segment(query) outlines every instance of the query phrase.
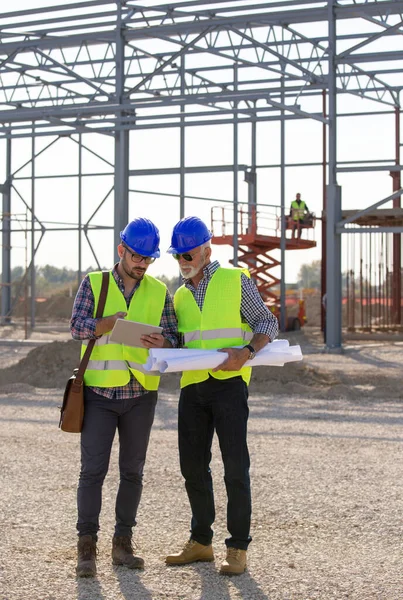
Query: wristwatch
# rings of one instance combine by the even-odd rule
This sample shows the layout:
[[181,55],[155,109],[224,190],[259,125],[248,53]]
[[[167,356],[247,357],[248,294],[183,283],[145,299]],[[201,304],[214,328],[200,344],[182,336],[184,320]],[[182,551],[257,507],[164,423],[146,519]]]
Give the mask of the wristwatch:
[[255,358],[256,354],[256,352],[252,345],[249,344],[245,346],[243,347],[247,349],[251,352],[250,353],[248,359],[249,360],[251,360]]

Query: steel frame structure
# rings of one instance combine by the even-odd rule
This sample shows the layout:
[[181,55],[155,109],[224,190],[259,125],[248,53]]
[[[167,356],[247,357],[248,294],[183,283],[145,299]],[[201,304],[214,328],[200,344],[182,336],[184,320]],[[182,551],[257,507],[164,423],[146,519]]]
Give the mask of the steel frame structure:
[[[22,198],[30,213],[32,299],[35,295],[35,255],[43,235],[54,228],[46,226],[35,215],[35,141],[41,136],[51,136],[50,145],[66,135],[79,146],[80,157],[86,135],[101,134],[114,143],[114,162],[104,161],[115,180],[106,197],[114,193],[114,241],[116,247],[120,230],[128,221],[130,177],[139,173],[129,169],[129,131],[139,129],[180,128],[180,165],[169,171],[180,176],[180,217],[185,215],[186,128],[214,124],[230,124],[233,130],[233,165],[199,167],[199,172],[233,171],[234,263],[237,259],[238,172],[246,168],[238,163],[238,133],[240,124],[250,123],[252,144],[251,163],[247,169],[249,181],[255,181],[258,165],[256,159],[256,129],[262,121],[281,121],[281,199],[282,223],[281,263],[284,270],[285,240],[285,168],[285,127],[288,120],[311,119],[324,124],[324,184],[327,188],[325,204],[326,228],[322,238],[327,275],[323,277],[323,290],[327,290],[327,348],[341,348],[341,235],[357,229],[342,221],[340,188],[337,181],[337,172],[381,169],[395,172],[393,201],[400,206],[400,139],[392,161],[365,161],[342,165],[337,160],[337,121],[349,113],[337,111],[337,98],[348,94],[368,100],[369,109],[356,115],[400,114],[402,44],[398,50],[378,51],[380,38],[403,39],[403,3],[399,0],[289,0],[232,0],[198,0],[140,3],[133,0],[88,0],[79,2],[0,14],[0,143],[3,138],[7,149],[6,177],[2,187],[2,318],[6,320],[11,308],[11,272],[12,200],[18,175],[12,168],[12,146],[14,138],[32,139],[31,174],[32,193],[29,201]],[[80,274],[82,234],[87,236],[93,225],[80,220],[70,228],[78,232]],[[355,19],[361,24],[355,31],[338,31],[337,25]],[[400,271],[400,227],[390,229],[396,235],[396,259]],[[83,203],[80,166],[77,171],[79,214]],[[391,196],[365,210],[373,210],[389,201]],[[159,175],[165,169],[148,169],[147,174]],[[34,300],[31,309],[31,326],[35,323]],[[256,203],[256,193],[250,193],[249,203]],[[281,278],[284,299],[284,271]]]

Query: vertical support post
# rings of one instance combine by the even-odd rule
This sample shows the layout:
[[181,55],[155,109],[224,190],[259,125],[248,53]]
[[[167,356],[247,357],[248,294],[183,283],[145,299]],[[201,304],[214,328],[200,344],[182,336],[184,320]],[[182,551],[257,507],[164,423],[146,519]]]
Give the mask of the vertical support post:
[[[181,115],[180,122],[180,219],[184,218],[185,214],[185,123],[184,121],[185,105],[181,103],[180,110]],[[181,84],[181,95],[184,96],[185,94],[185,57],[183,54],[181,57],[180,70]]]
[[327,240],[326,247],[326,275],[327,289],[326,312],[326,345],[328,349],[341,349],[341,332],[342,324],[341,317],[342,297],[341,274],[341,234],[336,233],[336,225],[341,219],[341,188],[337,184],[336,168],[337,164],[337,98],[336,75],[336,29],[335,0],[329,0],[328,5],[329,49],[328,53],[329,119],[329,163],[326,208],[326,236]]
[[[251,170],[245,172],[245,180],[248,185],[248,228],[249,232],[253,231],[254,224],[256,219],[257,203],[257,177],[256,168],[257,160],[256,156],[257,146],[257,125],[255,116],[255,112],[251,122]],[[256,101],[254,101],[254,106],[256,109]]]
[[79,287],[81,282],[82,276],[82,134],[80,133],[78,137],[78,203],[78,265],[77,278]]
[[[397,325],[401,325],[401,233],[393,234],[393,252],[392,297],[392,308],[393,322]],[[395,109],[395,164],[400,165],[400,110],[398,106]],[[398,191],[401,187],[401,174],[399,170],[391,173],[393,180],[393,191]],[[401,208],[401,198],[399,197],[393,200],[393,208]]]
[[[237,112],[238,102],[234,100],[234,110],[233,133],[233,192],[234,196],[233,207],[233,219],[234,223],[233,228],[233,264],[236,268],[238,264],[238,116]],[[238,67],[236,63],[234,66],[234,91],[238,90]]]
[[[321,249],[322,253],[321,266],[321,295],[320,299],[321,313],[321,330],[325,332],[325,325],[326,313],[323,300],[327,291],[326,284],[326,259],[327,255],[326,250],[326,203],[327,159],[327,127],[326,123],[323,123],[322,130],[322,212],[321,235]],[[326,90],[322,90],[322,109],[323,117],[327,117],[326,100]]]
[[11,152],[12,148],[11,143],[11,138],[7,138],[6,149],[6,180],[3,192],[2,209],[3,218],[2,223],[2,276],[1,299],[1,315],[3,324],[11,322],[10,310],[11,312]]
[[[284,332],[286,329],[286,287],[285,283],[286,271],[285,256],[286,244],[285,211],[285,127],[284,110],[281,108],[280,139],[280,200],[281,204],[280,209],[281,234],[280,243],[280,252],[281,256],[280,260],[281,264],[280,289],[280,331]],[[285,105],[284,82],[284,75],[281,78],[281,104]],[[282,65],[282,71],[284,68]]]
[[[256,209],[257,201],[257,178],[256,174],[257,156],[257,133],[256,110],[251,123],[251,172],[253,173],[251,191],[250,198],[250,202]],[[256,109],[256,101],[254,101],[254,108]]]
[[[248,188],[248,200],[247,223],[247,230],[248,234],[256,235],[257,231],[257,174],[256,170],[257,156],[257,131],[256,114],[255,111],[251,121],[251,168],[249,171],[245,171],[245,176],[244,180],[247,184]],[[257,283],[255,278],[257,263],[256,259],[250,258],[250,269],[252,279]],[[254,101],[254,107],[256,110],[256,101]]]
[[[35,187],[36,170],[35,155],[35,124],[33,121],[32,130],[32,135],[31,152],[32,156],[31,161],[31,252],[30,275],[31,301],[30,322],[31,331],[35,328],[36,316],[36,279],[35,256],[35,208],[36,210],[35,195],[36,190]],[[28,222],[25,226],[28,227]]]
[[[115,132],[115,155],[114,178],[114,252],[115,260],[118,261],[117,247],[120,242],[120,232],[126,225],[129,218],[128,201],[129,173],[129,131],[123,128],[124,111],[120,111],[120,121]],[[122,4],[120,0],[117,0],[116,48],[116,87],[115,91],[116,103],[120,105],[123,103],[125,74],[124,72],[125,64],[125,47],[124,26],[122,23]]]

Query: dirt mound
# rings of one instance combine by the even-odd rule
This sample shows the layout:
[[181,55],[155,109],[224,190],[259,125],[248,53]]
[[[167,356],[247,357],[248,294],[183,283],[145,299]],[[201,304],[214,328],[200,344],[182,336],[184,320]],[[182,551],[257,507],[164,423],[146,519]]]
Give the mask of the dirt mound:
[[274,381],[280,384],[299,383],[308,386],[318,387],[319,386],[329,386],[336,383],[335,378],[330,374],[306,365],[302,362],[289,363],[283,367],[255,367],[253,370],[252,382],[257,386],[264,385],[269,381]]
[[[280,395],[305,397],[352,398],[373,398],[377,397],[402,398],[400,378],[392,378],[387,375],[383,376],[376,372],[372,378],[370,373],[358,371],[348,372],[342,370],[330,371],[301,362],[294,362],[282,367],[254,367],[249,393],[266,396]],[[32,386],[40,388],[63,388],[73,369],[79,365],[80,342],[71,340],[67,341],[56,341],[34,348],[18,362],[7,368],[0,369],[0,393],[8,393],[13,390],[13,385]],[[179,393],[180,373],[170,373],[162,376],[160,390],[172,393]]]
[[[5,386],[14,383],[25,383],[35,387],[50,388],[64,387],[66,382],[72,371],[79,364],[80,343],[73,340],[67,341],[55,341],[32,349],[27,356],[11,367],[0,370],[0,386]],[[336,383],[331,375],[319,371],[302,363],[291,363],[286,368],[280,367],[258,367],[254,369],[251,387],[251,392],[266,392],[271,393],[270,383],[277,382],[276,388],[281,390],[281,385],[302,383],[306,386],[316,387],[329,386]],[[161,389],[169,391],[179,390],[179,374],[173,373],[162,376]]]
[[66,382],[72,371],[79,364],[80,343],[73,340],[65,342],[56,341],[32,349],[27,356],[11,367],[0,370],[0,386],[4,386],[12,383],[26,383],[35,387],[48,388],[53,388],[64,387]]
[[[35,303],[35,310],[36,318],[41,321],[68,321],[71,317],[74,300],[74,297],[71,297],[65,293],[60,293],[45,299],[38,299]],[[25,313],[25,303],[22,301],[16,304],[13,313],[13,318],[22,318]],[[29,308],[31,300],[29,297],[28,302],[28,315],[30,310]]]

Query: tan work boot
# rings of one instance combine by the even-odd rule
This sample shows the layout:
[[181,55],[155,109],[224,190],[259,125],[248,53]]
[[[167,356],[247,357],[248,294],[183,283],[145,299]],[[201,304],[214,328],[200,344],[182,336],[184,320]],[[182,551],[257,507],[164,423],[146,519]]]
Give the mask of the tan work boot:
[[226,558],[221,565],[220,574],[228,575],[241,574],[245,572],[247,565],[247,552],[244,550],[231,547],[227,547],[227,554]]
[[125,566],[131,569],[144,569],[144,560],[140,557],[134,555],[130,536],[114,536],[112,543],[112,561],[114,565],[120,565]]
[[196,562],[209,562],[214,561],[214,557],[212,545],[204,545],[199,543],[194,540],[190,539],[185,545],[181,552],[169,555],[166,558],[166,564],[171,565],[181,565]]
[[94,577],[96,574],[96,555],[97,551],[96,546],[96,542],[91,535],[83,535],[85,536],[80,536],[77,545],[77,560],[76,575],[79,577]]

